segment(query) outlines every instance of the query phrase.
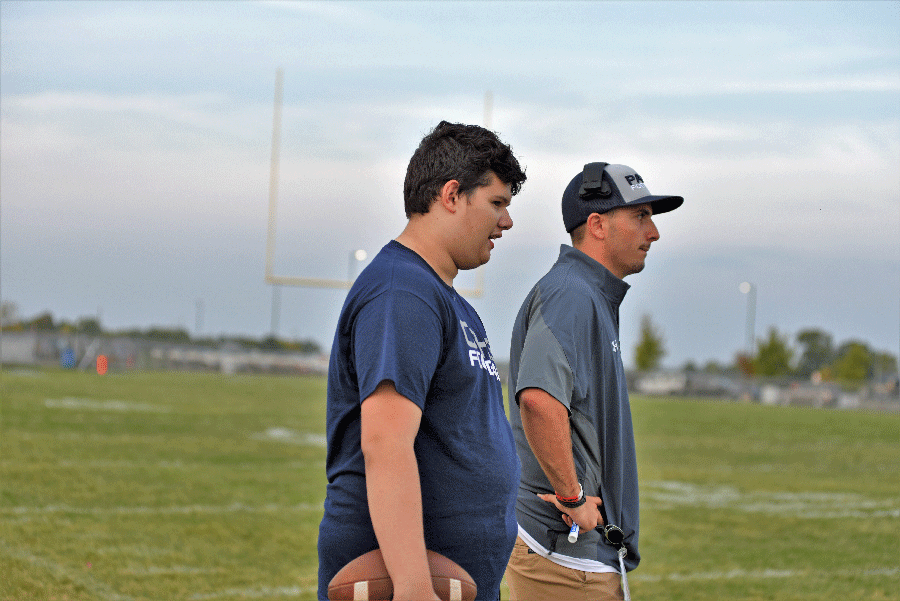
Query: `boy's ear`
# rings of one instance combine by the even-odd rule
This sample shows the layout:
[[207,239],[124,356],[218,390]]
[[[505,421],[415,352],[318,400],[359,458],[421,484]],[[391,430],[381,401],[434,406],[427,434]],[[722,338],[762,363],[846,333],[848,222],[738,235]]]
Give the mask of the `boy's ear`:
[[437,199],[445,209],[452,213],[456,212],[460,197],[459,192],[459,184],[458,180],[453,179],[446,182],[441,189],[438,199]]

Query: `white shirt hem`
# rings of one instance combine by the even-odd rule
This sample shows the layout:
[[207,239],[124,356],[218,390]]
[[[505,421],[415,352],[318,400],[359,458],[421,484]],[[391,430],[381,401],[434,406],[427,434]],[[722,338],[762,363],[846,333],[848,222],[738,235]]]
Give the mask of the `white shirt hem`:
[[519,524],[518,526],[518,535],[527,545],[530,549],[539,555],[561,566],[571,569],[593,573],[614,573],[618,574],[620,571],[600,561],[577,558],[560,554],[557,551],[551,554],[525,531]]

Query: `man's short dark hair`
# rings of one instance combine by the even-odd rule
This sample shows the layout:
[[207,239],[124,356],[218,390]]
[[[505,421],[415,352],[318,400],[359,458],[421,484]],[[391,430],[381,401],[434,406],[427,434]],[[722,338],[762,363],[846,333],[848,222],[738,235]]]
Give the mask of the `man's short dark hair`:
[[493,172],[503,183],[510,185],[513,197],[519,192],[526,176],[509,146],[500,141],[495,133],[477,125],[453,124],[442,120],[421,142],[409,162],[404,185],[405,212],[408,218],[417,213],[426,214],[446,182],[456,179],[459,183],[459,194],[466,194],[478,187],[488,185],[490,181],[489,172]]
[[585,238],[587,227],[587,223],[585,222],[578,226],[574,229],[570,233],[571,240],[573,245],[577,245],[581,243]]

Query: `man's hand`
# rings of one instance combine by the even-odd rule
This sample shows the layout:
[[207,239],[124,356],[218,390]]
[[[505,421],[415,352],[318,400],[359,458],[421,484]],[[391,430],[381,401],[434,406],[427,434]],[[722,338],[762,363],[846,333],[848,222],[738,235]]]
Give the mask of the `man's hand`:
[[585,496],[586,502],[576,509],[567,508],[560,504],[557,499],[555,494],[538,494],[537,496],[544,501],[554,504],[562,513],[562,517],[567,526],[571,527],[573,522],[577,523],[582,531],[586,531],[594,529],[599,525],[603,525],[602,515],[599,508],[602,503],[601,497],[589,496]]
[[[526,388],[520,392],[518,400],[523,427],[530,446],[550,483],[558,493],[576,496],[580,488],[576,474],[572,451],[571,434],[568,411],[566,407],[544,390],[537,388]],[[575,509],[566,508],[558,502],[555,494],[539,494],[539,498],[554,505],[560,510],[567,525],[571,527],[573,519],[583,531],[594,529],[603,522],[599,507],[603,503],[599,497],[587,496],[586,503]]]

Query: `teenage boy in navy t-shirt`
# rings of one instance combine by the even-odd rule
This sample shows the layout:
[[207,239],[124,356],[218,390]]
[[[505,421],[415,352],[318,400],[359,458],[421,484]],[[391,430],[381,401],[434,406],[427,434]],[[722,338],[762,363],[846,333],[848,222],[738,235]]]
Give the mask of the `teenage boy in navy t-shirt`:
[[319,535],[319,599],[326,600],[328,583],[340,568],[366,552],[380,547],[394,587],[394,599],[435,599],[425,552],[427,548],[449,557],[468,571],[478,585],[478,599],[497,600],[503,573],[516,538],[515,502],[520,470],[512,434],[504,412],[501,383],[483,324],[474,309],[452,288],[458,270],[476,268],[489,260],[494,241],[513,225],[507,208],[526,178],[510,148],[482,127],[442,122],[421,141],[409,164],[403,191],[408,224],[397,238],[389,242],[363,271],[348,294],[339,319],[330,357],[327,408],[327,495]]

